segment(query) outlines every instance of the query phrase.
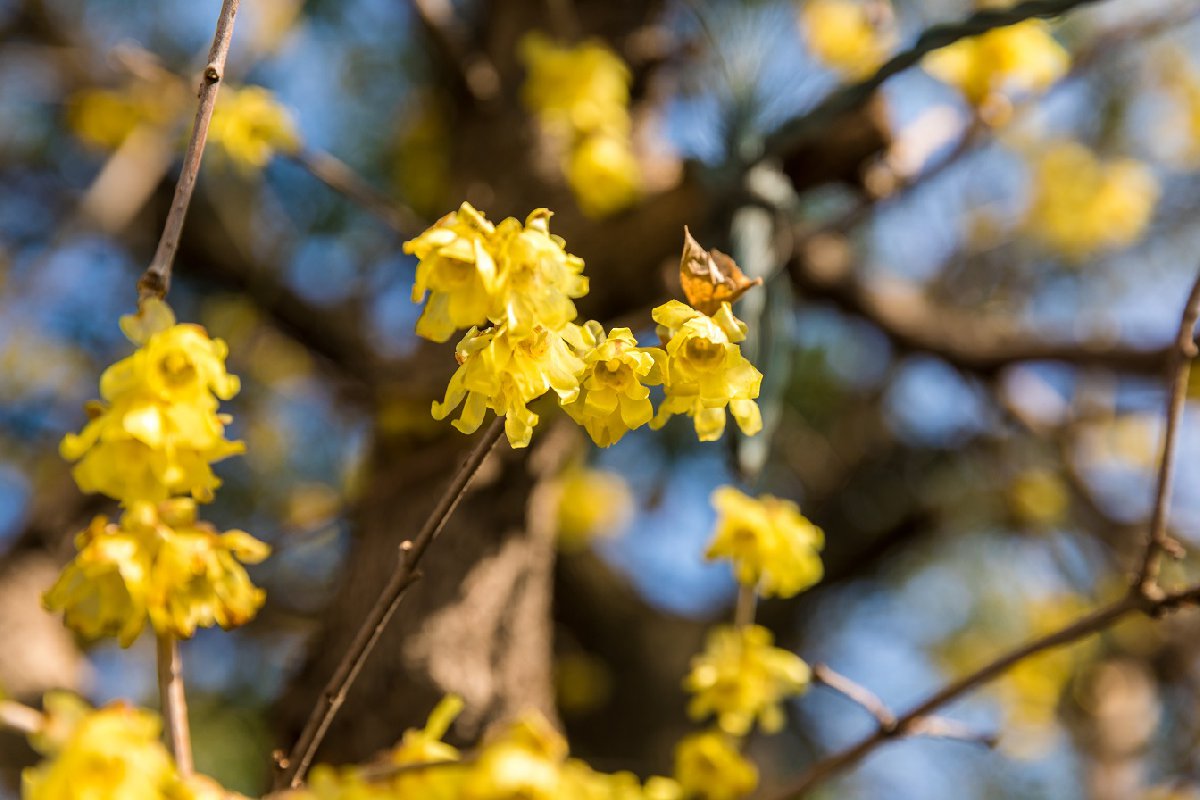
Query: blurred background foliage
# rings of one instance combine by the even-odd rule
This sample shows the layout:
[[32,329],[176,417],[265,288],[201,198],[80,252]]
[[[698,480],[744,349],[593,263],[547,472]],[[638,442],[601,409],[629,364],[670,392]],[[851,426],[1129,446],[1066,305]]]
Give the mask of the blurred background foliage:
[[[868,75],[927,27],[972,13],[966,0],[538,1],[255,0],[243,4],[230,63],[226,87],[177,269],[172,305],[226,341],[245,390],[229,405],[247,456],[223,464],[213,523],[249,530],[276,550],[254,573],[269,602],[255,623],[233,633],[201,632],[185,646],[199,769],[244,792],[263,789],[272,750],[316,695],[295,685],[327,629],[353,625],[335,601],[364,558],[363,504],[423,502],[429,491],[378,478],[396,460],[463,445],[427,415],[453,368],[451,347],[417,344],[410,294],[414,264],[399,243],[467,198],[495,219],[549,205],[570,250],[584,256],[593,289],[583,312],[650,332],[649,306],[670,295],[683,223],[767,282],[741,303],[763,385],[764,434],[756,440],[697,444],[686,420],[597,451],[548,415],[528,460],[504,462],[529,484],[503,497],[527,524],[561,541],[552,588],[555,705],[578,754],[601,768],[655,772],[686,723],[679,680],[704,626],[728,614],[735,588],[727,569],[703,563],[712,488],[727,481],[794,499],[827,532],[826,581],[794,601],[764,603],[760,618],[810,663],[826,662],[902,710],[953,676],[1119,592],[1142,536],[1158,449],[1164,353],[1194,271],[1200,236],[1200,26],[1190,0],[1111,0],[962,42],[890,80],[864,105],[793,136],[774,135],[844,82]],[[128,349],[118,329],[163,219],[218,1],[0,0],[0,688],[23,698],[66,685],[99,702],[118,697],[154,705],[153,643],[90,646],[73,640],[37,604],[76,530],[104,504],[78,495],[56,450],[63,432],[78,429],[100,371]],[[1071,648],[1032,659],[949,712],[1000,743],[998,748],[915,738],[889,745],[817,796],[888,798],[1193,798],[1200,783],[1200,650],[1190,614],[1156,624],[1137,619]],[[628,117],[589,126],[540,122],[522,104],[522,35],[533,29],[562,44],[598,37],[631,69]],[[785,734],[750,743],[769,791],[824,752],[867,732],[874,721],[844,698],[818,688],[793,704]],[[1188,545],[1200,536],[1200,428],[1187,408],[1171,531]],[[425,717],[381,717],[375,748]],[[5,741],[6,775],[29,755]],[[434,677],[421,696],[430,708],[446,680]],[[367,758],[361,742],[329,756]],[[1196,575],[1189,557],[1168,576]]]

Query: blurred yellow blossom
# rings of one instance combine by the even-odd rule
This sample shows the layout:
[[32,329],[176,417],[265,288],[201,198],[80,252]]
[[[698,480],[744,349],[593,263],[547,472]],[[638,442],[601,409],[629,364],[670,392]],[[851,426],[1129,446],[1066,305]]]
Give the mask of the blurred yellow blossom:
[[693,693],[687,712],[697,720],[716,714],[717,726],[726,733],[737,736],[746,735],[757,720],[763,731],[769,733],[778,731],[784,723],[784,716],[780,703],[788,697],[804,693],[812,676],[808,665],[795,654],[773,647],[773,636],[769,630],[760,626],[718,626],[709,633],[706,650],[692,660],[691,670],[684,683],[685,689]]
[[1053,526],[1062,523],[1069,506],[1070,499],[1066,486],[1056,472],[1042,468],[1032,468],[1024,471],[1017,475],[1008,487],[1008,504],[1011,511],[1020,523],[1038,526]]
[[81,490],[107,494],[126,505],[138,501],[159,501],[178,493],[186,493],[207,501],[219,483],[209,464],[242,451],[244,445],[224,439],[224,428],[230,419],[217,413],[218,399],[229,400],[239,389],[239,380],[225,371],[225,342],[210,339],[202,327],[176,323],[166,304],[152,300],[148,305],[158,307],[143,316],[123,318],[122,327],[140,347],[130,356],[110,366],[101,376],[100,391],[103,401],[89,405],[91,420],[79,435],[67,434],[60,445],[62,456],[78,462],[72,471]]
[[893,44],[893,37],[884,24],[884,18],[890,15],[890,7],[876,0],[806,0],[801,9],[800,16],[809,50],[820,62],[852,78],[862,78],[874,71],[884,62]]
[[561,768],[568,753],[567,743],[543,716],[531,712],[512,723],[485,742],[463,786],[461,800],[510,800],[515,797],[524,800],[559,800],[563,783]]
[[675,750],[675,777],[686,796],[706,800],[735,800],[746,796],[755,789],[758,783],[758,772],[754,764],[741,755],[731,737],[719,731],[707,731],[687,736],[680,740]]
[[552,389],[564,403],[573,401],[579,392],[578,375],[584,365],[560,333],[538,328],[531,335],[521,338],[511,335],[503,325],[483,331],[472,328],[457,346],[456,357],[460,366],[450,379],[443,403],[434,402],[432,412],[435,419],[444,419],[462,404],[462,412],[452,426],[464,433],[473,433],[481,424],[488,409],[505,418],[505,431],[513,448],[528,446],[539,417],[526,405]]
[[571,465],[558,477],[556,513],[559,546],[566,550],[579,550],[593,538],[613,532],[625,523],[633,511],[633,495],[625,479],[617,473]]
[[825,542],[823,532],[800,513],[799,507],[793,502],[768,495],[752,498],[730,486],[722,486],[713,492],[712,502],[718,513],[715,531],[705,555],[709,559],[728,558],[733,564],[735,578],[744,585],[756,588],[762,596],[791,597],[817,583],[824,574],[819,552]]
[[249,86],[238,88],[225,86],[219,95],[209,128],[209,141],[223,152],[236,167],[247,172],[263,168],[277,152],[294,153],[300,148],[301,141],[291,114],[268,89],[258,86]]
[[972,105],[981,106],[998,97],[1008,97],[1014,94],[1044,91],[1068,72],[1070,65],[1069,53],[1051,36],[1049,25],[1041,20],[1031,19],[1012,25],[993,29],[980,35],[960,40],[927,55],[922,63],[925,70],[935,77],[958,88]]
[[528,74],[521,91],[524,104],[546,124],[560,126],[573,131],[620,130],[628,127],[628,115],[630,72],[623,60],[606,45],[597,40],[590,40],[575,46],[559,46],[536,31],[522,39],[520,53]]
[[660,348],[639,348],[629,328],[614,328],[606,335],[599,323],[589,322],[585,327],[587,349],[583,354],[584,367],[580,381],[580,394],[575,402],[563,406],[568,414],[585,428],[597,446],[607,447],[618,441],[628,432],[650,422],[654,415],[648,387],[662,384],[666,355]]
[[746,325],[733,316],[729,303],[723,303],[712,318],[679,301],[673,300],[654,309],[652,316],[659,325],[659,337],[666,341],[667,367],[664,380],[666,396],[652,425],[659,428],[671,415],[686,414],[693,417],[696,432],[701,441],[715,441],[721,437],[726,426],[725,410],[727,406],[744,434],[753,435],[761,430],[762,422],[758,405],[753,400],[758,397],[762,375],[742,354],[737,343],[745,339]]
[[146,126],[164,129],[181,117],[187,97],[180,83],[138,81],[119,89],[93,89],[81,90],[70,97],[67,104],[67,121],[69,126],[81,140],[88,144],[107,149],[116,149],[138,127]]
[[1146,167],[1133,159],[1101,160],[1081,143],[1063,141],[1049,146],[1033,158],[1033,198],[1026,215],[1025,226],[1036,239],[1070,261],[1081,261],[1101,251],[1127,246],[1139,238],[1149,222],[1159,197],[1158,183]]
[[629,138],[608,133],[594,133],[581,138],[570,151],[565,172],[568,183],[583,213],[592,218],[604,218],[630,206],[638,199],[641,185],[641,172]]

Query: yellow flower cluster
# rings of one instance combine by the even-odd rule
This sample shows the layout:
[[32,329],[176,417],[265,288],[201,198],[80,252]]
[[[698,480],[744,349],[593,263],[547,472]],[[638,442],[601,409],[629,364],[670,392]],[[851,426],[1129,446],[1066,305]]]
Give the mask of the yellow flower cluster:
[[[589,289],[580,259],[566,252],[564,240],[549,233],[550,211],[538,208],[522,223],[510,217],[496,226],[466,202],[403,247],[418,258],[413,300],[426,303],[415,329],[419,336],[445,342],[458,328],[471,327],[455,349],[459,368],[451,378],[443,402],[433,404],[433,417],[443,419],[463,407],[454,427],[467,434],[478,429],[488,410],[505,417],[506,432],[513,447],[526,447],[540,418],[527,405],[551,390],[568,413],[600,446],[609,446],[643,424],[658,427],[675,414],[692,415],[700,440],[713,441],[723,435],[727,406],[747,436],[759,432],[763,423],[756,403],[762,376],[742,355],[738,342],[745,338],[746,326],[734,317],[727,302],[712,318],[676,300],[653,310],[666,348],[641,348],[628,327],[605,332],[597,322],[577,325],[574,301]],[[665,399],[655,415],[648,386],[664,385]]]
[[746,736],[757,721],[764,732],[772,733],[782,729],[784,716],[780,703],[788,697],[802,694],[807,688],[811,675],[807,664],[793,653],[774,647],[772,632],[760,626],[749,625],[736,627],[718,626],[709,633],[706,650],[692,660],[692,668],[684,683],[684,688],[693,694],[687,713],[699,720],[715,714],[718,729],[732,736]]
[[299,149],[301,142],[297,129],[290,113],[269,90],[259,86],[248,86],[240,88],[225,87],[218,96],[209,130],[209,141],[220,148],[232,163],[245,173],[264,168],[276,152],[293,153]]
[[556,481],[556,506],[558,546],[565,551],[578,551],[594,538],[614,533],[627,521],[633,510],[634,500],[630,486],[620,474],[573,465],[566,468]]
[[676,778],[685,797],[706,800],[736,800],[750,794],[758,785],[758,772],[756,767],[739,752],[735,739],[719,731],[705,731],[684,737],[677,745],[675,755],[675,766]]
[[881,3],[861,0],[807,0],[801,9],[800,16],[809,50],[820,62],[852,78],[862,78],[876,70],[886,58],[893,45],[893,38],[882,23]]
[[1159,187],[1154,177],[1144,165],[1133,159],[1102,160],[1082,144],[1068,141],[1052,144],[1033,159],[1033,198],[1026,215],[1025,227],[1035,239],[1070,261],[1079,262],[1101,251],[1128,246],[1139,238],[1149,222],[1159,197]]
[[743,585],[756,588],[761,595],[789,598],[817,583],[824,574],[819,552],[825,542],[823,532],[800,513],[800,509],[795,503],[768,495],[752,498],[730,486],[722,486],[712,494],[712,503],[719,513],[714,534],[705,555],[709,559],[727,558],[732,562],[736,579]]
[[521,98],[549,133],[569,144],[564,173],[582,211],[591,217],[604,217],[630,206],[637,198],[640,184],[639,167],[632,148],[629,87],[631,79],[629,69],[616,53],[601,42],[593,40],[572,47],[558,46],[535,31],[525,37],[521,45],[521,55],[528,72]]
[[927,55],[922,63],[925,70],[938,79],[958,88],[972,105],[979,107],[997,98],[1005,98],[1018,93],[1042,92],[1065,75],[1070,66],[1070,54],[1052,37],[1048,24],[1040,20],[1031,19],[1013,25],[994,29],[980,35],[960,40]]
[[100,386],[103,402],[92,405],[93,418],[79,435],[67,434],[60,447],[65,457],[79,460],[73,473],[83,491],[100,491],[120,501],[124,511],[117,524],[99,516],[76,538],[77,554],[43,598],[47,609],[64,612],[66,625],[90,638],[113,634],[124,647],[135,641],[148,619],[158,633],[189,638],[197,626],[234,627],[251,619],[263,602],[263,592],[252,585],[242,564],[259,562],[269,553],[269,547],[242,531],[219,533],[197,519],[197,501],[209,501],[219,483],[209,464],[243,449],[241,444],[223,438],[228,418],[217,413],[218,399],[230,399],[239,389],[238,379],[225,371],[226,346],[195,325],[176,324],[172,311],[161,301],[149,300],[137,315],[122,318],[122,328],[139,349],[104,371]]

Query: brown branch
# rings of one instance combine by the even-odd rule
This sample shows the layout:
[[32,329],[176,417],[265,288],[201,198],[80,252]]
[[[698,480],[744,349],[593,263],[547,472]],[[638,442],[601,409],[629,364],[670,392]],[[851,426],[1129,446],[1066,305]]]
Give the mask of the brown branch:
[[473,477],[504,431],[504,419],[497,417],[488,427],[455,475],[417,535],[401,544],[401,555],[395,569],[334,672],[290,754],[279,760],[275,789],[294,788],[300,785],[324,736],[345,699],[348,692],[405,594],[408,587],[418,579],[417,567],[423,555],[439,534],[463,497]]
[[193,773],[193,766],[190,730],[178,640],[170,634],[157,634],[157,655],[158,665],[157,674],[161,708],[165,723],[167,740],[181,776],[188,777]]
[[368,183],[345,163],[328,153],[310,150],[302,150],[290,156],[295,162],[328,187],[375,216],[395,231],[406,237],[414,237],[427,226],[412,210],[393,201]]
[[154,297],[163,298],[169,290],[171,271],[189,204],[195,188],[210,124],[232,39],[234,24],[240,0],[223,0],[212,45],[199,90],[199,101],[191,135],[185,152],[183,165],[167,220],[155,254],[149,266],[138,282],[139,301]]
[[1181,546],[1167,535],[1167,516],[1172,484],[1180,417],[1186,400],[1191,361],[1196,357],[1195,328],[1200,315],[1200,274],[1198,274],[1184,307],[1174,344],[1169,390],[1166,404],[1165,421],[1153,509],[1149,529],[1149,536],[1143,558],[1134,583],[1135,589],[1149,599],[1161,593],[1158,580],[1163,552],[1181,555]]

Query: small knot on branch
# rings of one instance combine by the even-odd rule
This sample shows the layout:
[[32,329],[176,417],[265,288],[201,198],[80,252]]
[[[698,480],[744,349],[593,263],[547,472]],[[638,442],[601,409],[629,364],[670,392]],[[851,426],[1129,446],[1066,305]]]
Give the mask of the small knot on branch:
[[216,64],[209,64],[205,69],[203,75],[204,79],[207,84],[215,84],[221,81],[222,75],[220,70]]

